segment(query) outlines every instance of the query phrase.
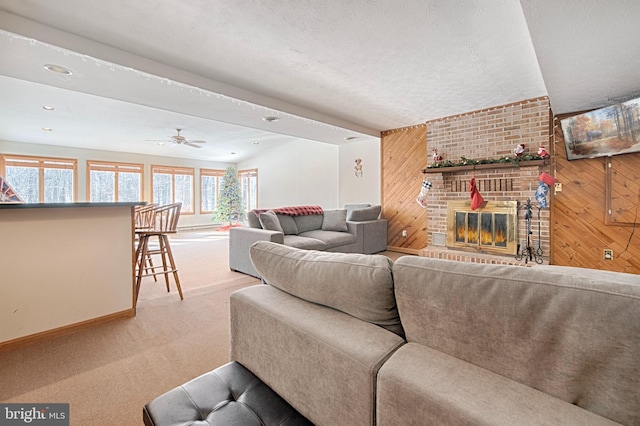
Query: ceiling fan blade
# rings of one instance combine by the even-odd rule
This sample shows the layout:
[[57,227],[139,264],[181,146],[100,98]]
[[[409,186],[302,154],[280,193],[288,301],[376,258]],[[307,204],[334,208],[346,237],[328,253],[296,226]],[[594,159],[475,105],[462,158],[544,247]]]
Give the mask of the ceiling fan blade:
[[202,140],[187,140],[187,142],[192,143],[202,143],[200,144],[208,143],[206,141]]
[[202,146],[200,145],[195,144],[190,141],[185,141],[187,142],[183,142],[183,144],[191,147],[198,148],[202,148]]

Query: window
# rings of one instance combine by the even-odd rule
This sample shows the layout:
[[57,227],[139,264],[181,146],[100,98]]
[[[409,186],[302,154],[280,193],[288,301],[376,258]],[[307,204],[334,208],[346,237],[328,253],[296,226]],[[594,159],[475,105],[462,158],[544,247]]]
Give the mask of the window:
[[247,211],[257,208],[257,178],[258,170],[256,169],[238,170],[238,175],[240,183],[242,197]]
[[152,185],[152,202],[158,204],[162,205],[180,202],[182,203],[181,213],[194,213],[193,196],[194,168],[189,168],[162,166],[157,166],[151,165]]
[[225,172],[224,170],[204,169],[200,169],[201,185],[200,213],[213,213],[216,209],[218,199],[218,195]]
[[15,190],[26,203],[57,203],[72,202],[76,199],[77,185],[75,177],[77,172],[77,161],[73,159],[38,157],[26,156],[2,155],[0,159],[0,174],[4,175],[6,180]]
[[129,202],[142,201],[143,173],[143,164],[118,163],[104,162],[89,160],[87,161],[88,181],[87,186],[88,190],[87,199],[92,202]]

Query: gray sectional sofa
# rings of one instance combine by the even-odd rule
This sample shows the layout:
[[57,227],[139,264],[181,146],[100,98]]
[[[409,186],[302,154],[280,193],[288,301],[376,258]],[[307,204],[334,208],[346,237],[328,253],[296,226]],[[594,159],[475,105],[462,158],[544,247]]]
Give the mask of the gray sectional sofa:
[[[234,292],[230,298],[231,363],[202,377],[217,376],[234,395],[215,391],[200,378],[153,401],[144,408],[146,425],[219,424],[368,426],[439,425],[640,425],[640,278],[636,275],[551,266],[531,267],[487,265],[405,256],[393,263],[387,256],[333,253],[303,250],[267,242],[256,242],[251,248],[251,258],[267,285],[257,285]],[[240,377],[251,375],[250,383],[241,388],[229,377]],[[245,389],[259,389],[259,395],[245,396]],[[241,414],[254,420],[237,422]],[[229,375],[230,369],[238,369],[241,373]],[[227,415],[223,423],[215,420]]]
[[[229,238],[229,266],[231,270],[259,277],[249,257],[249,248],[255,241],[268,241],[302,249],[351,253],[373,254],[387,249],[387,220],[380,218],[381,206],[366,204],[346,204],[344,209],[324,210],[317,206],[303,206],[308,209],[296,207],[285,207],[269,210],[252,210],[247,213],[248,226],[231,228]],[[308,214],[286,214],[275,213],[280,212],[300,212]],[[309,214],[310,208],[315,208],[316,213]]]

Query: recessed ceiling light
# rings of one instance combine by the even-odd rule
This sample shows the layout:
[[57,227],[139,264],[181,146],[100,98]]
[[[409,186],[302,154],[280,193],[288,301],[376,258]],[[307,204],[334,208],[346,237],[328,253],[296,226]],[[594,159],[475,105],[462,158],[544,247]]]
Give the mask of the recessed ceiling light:
[[44,131],[48,131],[47,132],[53,131],[53,129],[48,127],[42,127],[43,132]]
[[56,109],[52,106],[49,106],[45,105],[41,107],[43,108],[42,109],[46,110],[47,111],[52,111]]
[[165,144],[165,142],[158,142],[157,144],[160,146],[164,146]]
[[254,141],[253,143],[254,145],[258,145],[261,143],[258,141]]
[[236,152],[230,152],[230,155],[236,155]]
[[64,67],[52,64],[48,64],[44,65],[44,68],[52,72],[65,75],[72,75],[73,73],[72,71]]
[[270,123],[273,122],[278,121],[279,119],[278,117],[270,116],[266,116],[268,117],[263,117],[263,120]]

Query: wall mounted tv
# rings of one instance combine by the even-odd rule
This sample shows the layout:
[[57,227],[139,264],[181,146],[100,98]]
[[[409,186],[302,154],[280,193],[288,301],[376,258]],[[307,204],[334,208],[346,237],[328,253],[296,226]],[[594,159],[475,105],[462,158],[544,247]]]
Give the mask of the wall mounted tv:
[[568,160],[602,157],[635,152],[640,152],[640,97],[623,103],[613,105],[585,113],[562,119],[561,123]]

